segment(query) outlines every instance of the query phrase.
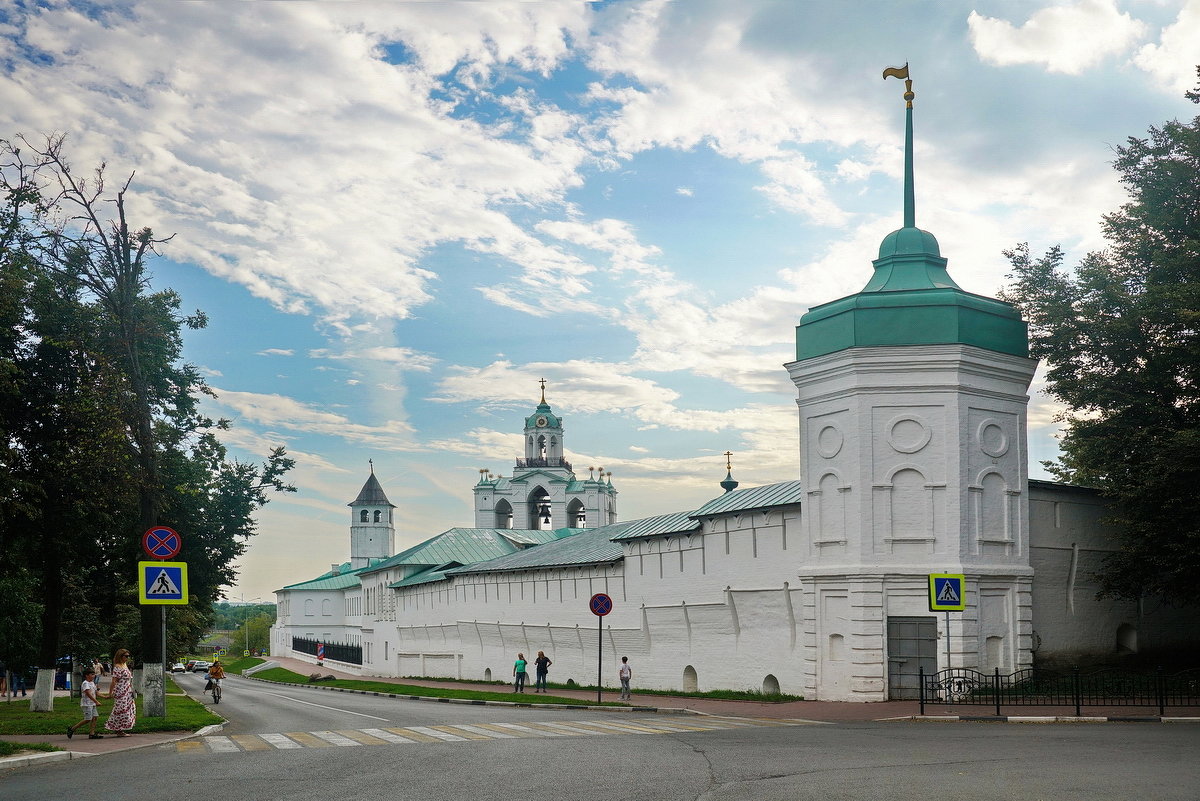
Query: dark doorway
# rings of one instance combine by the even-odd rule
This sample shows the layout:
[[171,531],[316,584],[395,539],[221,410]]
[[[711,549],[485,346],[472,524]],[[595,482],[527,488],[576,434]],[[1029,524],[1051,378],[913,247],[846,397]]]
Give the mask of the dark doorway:
[[937,672],[937,619],[932,616],[910,617],[888,616],[887,623],[888,672],[889,700],[915,700],[919,698],[919,672],[922,668],[927,675]]

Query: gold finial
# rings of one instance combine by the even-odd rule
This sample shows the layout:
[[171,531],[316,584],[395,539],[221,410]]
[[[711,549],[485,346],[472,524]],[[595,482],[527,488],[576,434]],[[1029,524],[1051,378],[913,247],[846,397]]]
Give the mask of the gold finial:
[[725,455],[727,460],[727,471],[731,471],[731,463],[732,451],[727,451],[722,455]]
[[545,405],[545,393],[546,381],[544,378],[540,378],[539,381],[541,388],[541,403]]
[[883,78],[892,77],[905,80],[905,92],[903,97],[906,101],[906,107],[912,109],[915,96],[912,90],[912,81],[909,76],[909,67],[907,61],[903,67],[888,67],[883,72]]

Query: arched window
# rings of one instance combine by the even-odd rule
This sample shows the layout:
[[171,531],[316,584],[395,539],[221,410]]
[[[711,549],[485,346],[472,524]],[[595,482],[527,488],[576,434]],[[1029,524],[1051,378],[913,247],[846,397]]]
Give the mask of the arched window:
[[693,666],[688,665],[684,668],[683,675],[683,688],[684,692],[698,692],[698,676],[697,672]]
[[777,678],[772,674],[768,674],[764,679],[762,685],[762,693],[765,695],[780,695],[780,686]]
[[381,510],[375,510],[373,514],[373,522],[377,523],[381,522]]
[[538,437],[537,443],[538,447],[538,458],[546,458],[546,439],[544,435]]
[[304,604],[304,614],[307,616],[314,616],[314,599],[305,599]]
[[496,505],[494,515],[494,526],[498,528],[513,528],[513,510],[511,504],[506,500],[502,499]]
[[586,513],[583,502],[576,498],[568,506],[567,513],[568,525],[575,528],[586,528]]
[[364,523],[368,522],[368,510],[365,509],[360,512],[360,522]]

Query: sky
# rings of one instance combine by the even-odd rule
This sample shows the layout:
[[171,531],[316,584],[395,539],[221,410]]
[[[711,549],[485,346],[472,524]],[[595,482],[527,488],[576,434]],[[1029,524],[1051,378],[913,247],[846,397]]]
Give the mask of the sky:
[[[795,479],[799,469],[795,391],[782,364],[794,359],[794,327],[807,308],[861,290],[882,237],[902,224],[903,86],[880,73],[909,62],[915,91],[917,225],[937,235],[951,274],[965,290],[994,297],[1007,280],[1005,250],[1026,241],[1035,255],[1060,244],[1071,262],[1104,246],[1099,220],[1126,200],[1111,166],[1114,147],[1164,121],[1197,113],[1185,97],[1200,62],[1200,0],[893,2],[720,1],[127,3],[0,0],[0,138],[63,132],[76,170],[105,162],[113,179],[134,173],[129,209],[137,221],[173,238],[153,267],[155,280],[210,316],[208,329],[186,333],[185,354],[216,391],[205,410],[233,421],[222,437],[236,458],[256,462],[280,444],[296,459],[295,494],[276,495],[262,512],[229,600],[269,599],[278,587],[315,577],[349,556],[349,504],[369,474],[368,459],[396,509],[397,551],[473,519],[471,490],[482,469],[509,476],[544,376],[547,402],[565,419],[567,456],[580,474],[593,465],[612,472],[621,520],[692,509],[720,493],[727,449],[742,487]],[[1039,462],[1056,457],[1057,408],[1041,391],[1038,372],[1029,407],[1031,477],[1047,477]]]

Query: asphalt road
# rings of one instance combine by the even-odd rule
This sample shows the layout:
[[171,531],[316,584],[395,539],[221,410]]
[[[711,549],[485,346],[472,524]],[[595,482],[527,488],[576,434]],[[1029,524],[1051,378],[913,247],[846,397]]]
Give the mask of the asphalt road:
[[[950,801],[1052,799],[1194,801],[1200,796],[1200,724],[1004,724],[895,722],[828,725],[792,725],[661,715],[454,705],[272,687],[234,677],[218,710],[233,722],[217,737],[18,770],[0,778],[0,797],[7,801],[71,799],[140,801],[165,797],[240,798],[268,801],[310,798],[381,801],[385,799],[535,801],[650,799],[774,800],[821,799]],[[190,690],[200,687],[200,677],[179,682]]]

